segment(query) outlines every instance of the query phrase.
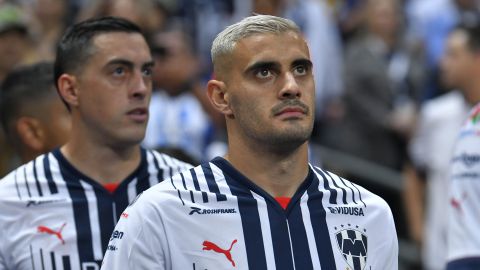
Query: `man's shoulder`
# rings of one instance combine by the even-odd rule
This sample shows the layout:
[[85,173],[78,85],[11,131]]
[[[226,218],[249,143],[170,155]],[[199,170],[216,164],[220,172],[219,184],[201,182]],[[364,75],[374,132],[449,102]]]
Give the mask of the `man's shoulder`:
[[390,207],[384,199],[360,185],[356,183],[352,180],[348,180],[336,174],[316,166],[312,166],[318,177],[320,182],[319,189],[321,192],[328,195],[328,201],[327,209],[332,210],[344,211],[346,209],[339,209],[342,207],[357,207],[359,210],[354,213],[362,213],[361,215],[377,214],[379,211],[387,213],[391,215]]
[[167,154],[154,150],[150,150],[144,149],[147,153],[147,158],[148,162],[153,161],[155,165],[160,167],[163,168],[175,168],[179,170],[177,171],[182,171],[191,168],[192,166],[191,164],[187,163]]

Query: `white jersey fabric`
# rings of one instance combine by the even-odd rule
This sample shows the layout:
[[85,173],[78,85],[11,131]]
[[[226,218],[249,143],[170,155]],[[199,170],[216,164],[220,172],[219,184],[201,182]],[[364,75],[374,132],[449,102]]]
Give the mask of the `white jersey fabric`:
[[58,149],[39,157],[13,171],[0,181],[0,270],[42,270],[46,269],[63,270],[92,270],[99,269],[112,231],[121,213],[138,194],[165,178],[170,178],[174,173],[192,166],[155,151],[141,150],[142,159],[138,168],[118,186],[114,193],[109,192],[97,182],[84,175],[73,167]]
[[448,193],[450,181],[450,164],[458,134],[469,113],[471,107],[465,100],[462,94],[456,90],[426,102],[422,108],[416,130],[410,142],[409,149],[412,162],[417,169],[426,173],[426,197],[425,202],[426,206],[424,228],[424,243],[422,247],[422,259],[425,270],[442,270],[445,266],[447,253],[446,249],[438,248],[447,246],[447,234],[448,216],[444,213],[449,204],[445,197]]
[[394,270],[398,268],[398,244],[393,218],[389,207],[384,200],[359,186],[317,167],[310,166],[308,176],[292,198],[287,208],[283,209],[277,201],[238,171],[225,159],[218,157],[211,161],[168,179],[145,192],[124,212],[111,237],[103,264],[102,269],[164,269],[187,270],[250,269],[254,270],[271,269],[315,269],[334,270],[339,269],[364,270],[371,269]]
[[449,196],[450,208],[448,239],[448,260],[447,269],[452,270],[462,269],[460,270],[480,269],[480,235],[479,231],[480,225],[480,103],[473,110],[462,130],[459,135],[452,163],[450,197]]

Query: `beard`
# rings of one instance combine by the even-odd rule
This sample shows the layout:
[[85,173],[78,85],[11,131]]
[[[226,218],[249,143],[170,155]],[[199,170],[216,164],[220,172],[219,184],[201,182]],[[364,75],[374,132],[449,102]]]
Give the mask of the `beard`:
[[277,113],[287,106],[298,106],[303,108],[307,119],[297,119],[283,120],[283,125],[273,125],[279,121],[263,117],[257,106],[245,106],[236,114],[235,118],[246,138],[263,148],[269,149],[269,151],[282,153],[295,150],[309,140],[313,130],[313,120],[311,117],[311,111],[307,106],[302,103],[297,103],[300,101],[287,101],[274,107],[271,112],[272,118]]

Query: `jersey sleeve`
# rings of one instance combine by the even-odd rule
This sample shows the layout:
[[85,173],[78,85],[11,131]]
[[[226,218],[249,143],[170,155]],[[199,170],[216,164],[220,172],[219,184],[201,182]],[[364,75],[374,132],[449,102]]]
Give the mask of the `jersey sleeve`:
[[127,269],[150,270],[158,270],[169,269],[167,264],[164,244],[163,227],[160,219],[155,211],[154,206],[149,203],[145,196],[142,195],[122,213],[121,217],[112,234],[104,258],[101,269]]
[[380,227],[378,227],[379,233],[383,234],[382,235],[380,244],[377,243],[372,255],[375,260],[372,264],[372,269],[381,269],[398,270],[398,240],[394,221],[392,213],[387,203],[382,200],[385,206],[385,210],[379,215],[383,216],[383,223],[380,218],[378,219]]

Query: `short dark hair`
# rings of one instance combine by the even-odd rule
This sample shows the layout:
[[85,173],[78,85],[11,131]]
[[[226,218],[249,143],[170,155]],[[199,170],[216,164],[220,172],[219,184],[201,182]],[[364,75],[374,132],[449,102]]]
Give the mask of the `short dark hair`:
[[20,67],[15,69],[7,75],[0,87],[0,122],[6,134],[9,135],[10,131],[10,126],[20,115],[26,106],[31,106],[46,98],[58,98],[55,90],[53,78],[53,63],[49,62],[41,62],[33,65]]
[[141,34],[143,36],[141,29],[133,23],[125,19],[116,17],[107,16],[107,17],[94,18],[83,21],[73,25],[68,28],[60,40],[57,46],[55,63],[54,66],[54,75],[55,85],[56,85],[60,76],[65,73],[72,72],[77,72],[86,62],[93,53],[92,49],[92,39],[96,36],[100,34],[116,32],[137,33]]

